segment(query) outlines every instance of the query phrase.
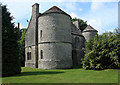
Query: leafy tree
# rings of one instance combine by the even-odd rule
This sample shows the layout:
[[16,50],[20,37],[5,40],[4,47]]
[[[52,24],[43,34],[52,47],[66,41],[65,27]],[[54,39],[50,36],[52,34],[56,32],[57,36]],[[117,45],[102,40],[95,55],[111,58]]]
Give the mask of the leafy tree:
[[86,41],[86,46],[85,51],[86,49],[85,57],[84,57],[82,62],[84,70],[85,69],[116,69],[120,68],[120,33],[116,31],[115,33],[109,32],[103,33],[102,35],[96,36],[88,41],[87,43]]
[[80,30],[83,31],[87,26],[87,21],[85,21],[81,19],[77,18],[73,18],[72,21],[73,22],[77,20],[79,21],[80,26]]
[[18,42],[20,46],[20,52],[21,56],[20,54],[21,58],[20,56],[21,63],[21,66],[24,66],[25,64],[25,35],[27,30],[28,29],[24,28],[24,32],[22,34],[21,38]]
[[4,4],[2,7],[2,76],[9,76],[20,73],[21,69],[20,67],[19,52],[19,46],[17,42],[19,38],[19,37],[15,29],[14,24],[13,22],[12,24],[13,17],[12,17],[10,12],[8,10]]

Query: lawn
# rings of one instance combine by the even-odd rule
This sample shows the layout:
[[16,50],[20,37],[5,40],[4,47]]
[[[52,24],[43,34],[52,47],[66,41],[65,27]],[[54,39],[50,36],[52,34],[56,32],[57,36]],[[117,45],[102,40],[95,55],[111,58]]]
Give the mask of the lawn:
[[118,70],[114,70],[110,69],[98,71],[92,70],[76,69],[60,69],[48,70],[44,70],[36,68],[34,68],[22,67],[22,71],[21,74],[15,75],[16,76],[7,77],[3,77],[2,80],[3,83],[118,83]]

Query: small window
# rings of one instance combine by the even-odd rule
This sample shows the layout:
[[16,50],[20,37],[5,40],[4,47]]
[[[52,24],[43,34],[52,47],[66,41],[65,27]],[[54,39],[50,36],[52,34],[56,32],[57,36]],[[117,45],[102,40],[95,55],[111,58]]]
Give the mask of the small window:
[[40,36],[41,38],[42,36],[42,31],[41,29]]
[[43,50],[41,50],[41,59],[43,59]]
[[27,60],[29,60],[29,52],[27,52]]
[[27,60],[31,60],[31,52],[27,52]]

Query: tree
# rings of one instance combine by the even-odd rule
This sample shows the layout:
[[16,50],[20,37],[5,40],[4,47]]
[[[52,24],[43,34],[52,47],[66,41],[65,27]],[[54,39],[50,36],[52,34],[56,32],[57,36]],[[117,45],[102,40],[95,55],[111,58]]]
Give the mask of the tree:
[[85,69],[120,69],[120,33],[117,31],[113,33],[112,32],[108,32],[101,34],[103,35],[96,36],[88,41],[87,43],[86,41],[85,51],[86,49],[85,56],[82,61],[83,67]]
[[28,29],[24,28],[24,32],[22,34],[21,38],[18,42],[20,46],[20,52],[21,56],[20,54],[21,58],[20,56],[21,63],[21,66],[24,66],[25,64],[25,35],[27,30]]
[[82,32],[87,26],[87,21],[85,21],[81,19],[77,18],[73,18],[72,21],[73,22],[77,20],[79,21],[80,29]]
[[19,52],[19,46],[17,42],[19,38],[19,37],[15,29],[14,24],[13,22],[12,24],[13,17],[12,17],[10,12],[8,10],[4,4],[2,7],[2,76],[9,76],[20,73],[21,69],[20,67]]

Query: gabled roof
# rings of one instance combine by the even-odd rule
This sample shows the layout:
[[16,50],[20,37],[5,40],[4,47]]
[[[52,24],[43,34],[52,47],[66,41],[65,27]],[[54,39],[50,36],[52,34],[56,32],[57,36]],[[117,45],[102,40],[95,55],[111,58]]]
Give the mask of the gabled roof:
[[83,31],[84,32],[88,32],[90,31],[99,32],[92,27],[93,26],[88,25]]

